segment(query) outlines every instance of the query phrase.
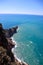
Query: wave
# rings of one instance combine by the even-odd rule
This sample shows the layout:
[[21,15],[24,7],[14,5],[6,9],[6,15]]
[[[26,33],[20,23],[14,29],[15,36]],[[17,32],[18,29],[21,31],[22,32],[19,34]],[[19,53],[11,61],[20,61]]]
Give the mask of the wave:
[[[13,39],[15,38],[11,37],[12,41],[15,43],[15,47],[13,48],[12,49],[13,54],[14,52],[14,48],[18,47],[17,46],[17,42]],[[21,63],[22,61],[23,60],[21,60],[14,54],[15,59],[19,62]],[[23,62],[25,65],[26,63],[23,61]]]
[[22,61],[25,65],[27,63],[21,60],[15,55],[14,54],[15,59],[19,62],[22,63]]
[[15,54],[14,56],[16,59],[17,60],[21,63],[21,60],[18,58],[17,57]]
[[30,41],[28,41],[32,44],[34,42]]
[[13,37],[11,37],[12,40],[15,45],[15,49],[17,46],[17,44]]
[[18,32],[20,28],[18,26],[17,32]]
[[[12,40],[15,44],[15,49],[17,46],[17,44],[13,37],[11,37]],[[14,56],[16,59],[17,60],[20,62],[22,61],[18,58],[17,57],[14,53]],[[14,50],[14,48],[12,48],[12,53]]]
[[13,49],[12,47],[12,51],[14,54],[14,48],[18,47],[17,46],[17,44],[13,37],[11,37],[12,40],[15,45]]

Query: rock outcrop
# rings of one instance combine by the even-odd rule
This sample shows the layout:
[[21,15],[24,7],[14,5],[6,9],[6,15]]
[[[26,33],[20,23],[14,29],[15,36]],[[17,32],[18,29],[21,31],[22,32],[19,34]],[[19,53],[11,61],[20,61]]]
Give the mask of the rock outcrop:
[[6,37],[10,38],[11,36],[12,38],[13,34],[17,33],[18,26],[14,27],[8,29],[4,29]]
[[2,24],[0,24],[0,65],[29,65],[27,63],[20,61],[18,61],[18,60],[14,55],[11,50],[15,45],[15,44],[10,37],[15,33],[17,33],[17,30],[18,26],[8,29],[3,29]]

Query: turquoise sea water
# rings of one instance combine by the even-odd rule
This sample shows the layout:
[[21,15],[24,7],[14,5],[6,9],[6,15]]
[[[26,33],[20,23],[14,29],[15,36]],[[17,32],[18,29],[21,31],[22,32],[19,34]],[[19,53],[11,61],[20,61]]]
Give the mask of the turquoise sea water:
[[15,53],[17,57],[23,61],[24,61],[31,65],[43,65],[43,16],[27,15],[19,15],[15,14],[15,15],[8,14],[4,15],[6,14],[1,14],[0,17],[0,22],[3,23],[4,28],[8,28],[13,26],[18,25],[19,28],[18,33],[13,36],[13,38],[16,42],[17,46],[14,50],[13,52],[15,52],[14,55]]

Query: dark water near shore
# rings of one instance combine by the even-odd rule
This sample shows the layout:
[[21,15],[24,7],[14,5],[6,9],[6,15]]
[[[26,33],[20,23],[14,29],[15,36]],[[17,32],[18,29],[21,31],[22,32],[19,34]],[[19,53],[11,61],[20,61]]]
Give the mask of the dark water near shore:
[[17,25],[19,26],[19,30],[18,33],[13,36],[13,37],[17,44],[17,46],[14,51],[15,51],[15,53],[20,60],[21,58],[21,60],[26,62],[31,65],[43,65],[43,16],[27,15],[18,15],[14,14],[16,15],[6,14],[7,15],[3,14],[0,14],[0,22],[3,23],[4,28],[7,28]]

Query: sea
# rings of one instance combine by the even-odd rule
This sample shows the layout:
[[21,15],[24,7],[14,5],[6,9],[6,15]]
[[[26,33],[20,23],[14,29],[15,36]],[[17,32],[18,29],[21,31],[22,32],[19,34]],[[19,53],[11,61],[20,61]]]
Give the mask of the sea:
[[43,65],[43,16],[39,15],[33,15],[19,14],[0,14],[0,23],[2,23],[2,24],[4,28],[4,29],[8,29],[15,26],[18,26],[18,30],[17,33],[12,36],[13,40],[16,42],[16,46],[17,47],[13,48],[13,52],[16,56],[18,58],[22,61],[23,61],[29,64],[30,65]]

